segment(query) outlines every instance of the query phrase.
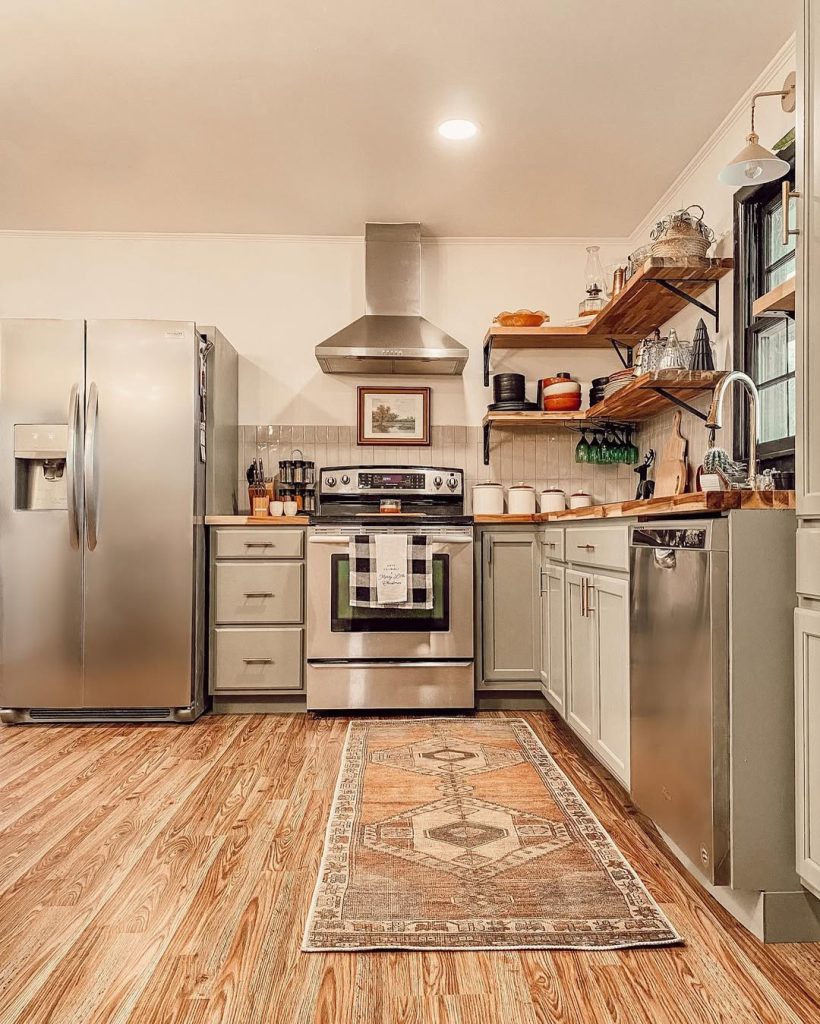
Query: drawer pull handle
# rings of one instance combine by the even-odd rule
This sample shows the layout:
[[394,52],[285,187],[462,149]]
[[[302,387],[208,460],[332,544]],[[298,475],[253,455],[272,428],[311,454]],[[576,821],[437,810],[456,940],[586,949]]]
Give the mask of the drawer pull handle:
[[266,548],[275,546],[274,542],[267,541],[269,542],[245,542],[245,548]]
[[589,551],[595,551],[595,545],[591,544],[578,544],[576,548]]
[[557,546],[556,542],[547,542],[547,546],[551,548],[555,548]]
[[243,660],[246,665],[254,665],[273,664],[273,659],[269,658],[244,658]]
[[273,592],[246,592],[244,596],[247,598],[270,598],[274,597]]

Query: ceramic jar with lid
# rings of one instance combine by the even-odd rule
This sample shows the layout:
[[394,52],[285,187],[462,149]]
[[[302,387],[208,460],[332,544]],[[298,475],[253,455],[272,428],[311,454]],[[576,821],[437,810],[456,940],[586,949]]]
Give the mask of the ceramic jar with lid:
[[502,515],[504,510],[504,489],[501,483],[491,482],[482,482],[474,485],[472,489],[472,510],[474,516],[483,515]]
[[510,486],[508,490],[508,512],[512,515],[535,515],[536,507],[535,489],[530,485],[520,483],[515,485]]
[[592,505],[592,498],[590,494],[586,492],[579,491],[572,494],[569,500],[569,509],[579,509],[588,507]]
[[542,513],[564,511],[566,507],[566,496],[564,491],[560,489],[544,489],[540,495],[540,509]]

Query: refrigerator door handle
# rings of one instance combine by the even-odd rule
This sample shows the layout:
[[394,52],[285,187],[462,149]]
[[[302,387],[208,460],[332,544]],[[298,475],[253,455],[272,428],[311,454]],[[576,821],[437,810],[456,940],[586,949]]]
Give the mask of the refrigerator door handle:
[[96,457],[99,394],[96,383],[92,382],[89,387],[86,411],[86,430],[84,456],[84,476],[86,511],[86,537],[88,549],[92,551],[96,548],[98,539],[98,487]]
[[78,444],[77,443],[80,413],[80,407],[79,384],[75,383],[72,387],[70,393],[67,421],[66,480],[68,522],[70,544],[72,548],[80,548],[80,531],[79,510],[80,506],[77,490],[79,476],[77,469]]

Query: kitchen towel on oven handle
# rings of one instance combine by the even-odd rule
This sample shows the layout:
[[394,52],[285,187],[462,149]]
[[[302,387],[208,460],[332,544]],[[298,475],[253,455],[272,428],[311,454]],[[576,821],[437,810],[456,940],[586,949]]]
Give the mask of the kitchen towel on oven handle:
[[433,564],[432,545],[426,535],[405,535],[407,540],[407,590],[406,599],[402,601],[379,601],[375,534],[351,536],[349,549],[350,567],[350,603],[353,607],[376,608],[382,607],[406,610],[417,610],[431,609],[434,603],[433,582]]

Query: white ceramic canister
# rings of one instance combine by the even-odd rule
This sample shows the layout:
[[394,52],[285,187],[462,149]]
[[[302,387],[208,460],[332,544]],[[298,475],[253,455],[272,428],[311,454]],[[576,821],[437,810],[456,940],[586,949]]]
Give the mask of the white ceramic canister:
[[504,489],[500,483],[490,482],[482,482],[474,485],[472,489],[472,507],[473,515],[502,515],[504,510]]
[[535,488],[524,483],[520,483],[509,487],[508,492],[508,513],[512,515],[535,515],[536,507]]
[[570,509],[578,509],[588,507],[592,505],[592,499],[590,494],[586,492],[574,492],[569,499],[569,505]]
[[559,489],[545,489],[540,494],[540,509],[542,513],[564,511],[566,507],[566,493]]

